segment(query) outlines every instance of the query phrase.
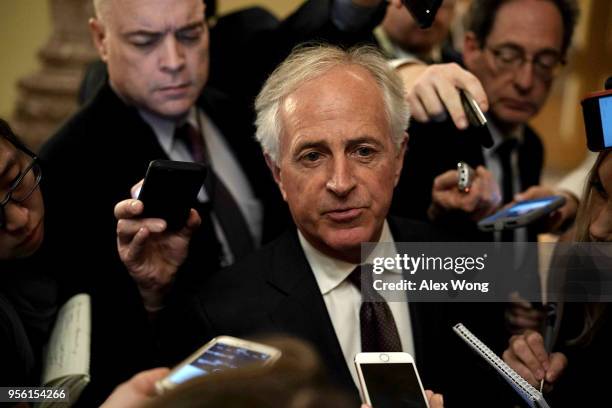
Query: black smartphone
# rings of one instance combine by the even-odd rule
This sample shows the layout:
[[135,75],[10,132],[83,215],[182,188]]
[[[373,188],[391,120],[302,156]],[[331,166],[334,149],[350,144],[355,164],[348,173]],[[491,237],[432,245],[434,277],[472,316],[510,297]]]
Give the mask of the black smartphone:
[[589,150],[596,152],[612,147],[612,90],[608,90],[590,94],[581,101],[585,126],[587,141],[587,146]]
[[144,211],[142,217],[147,218],[161,218],[167,221],[168,230],[177,230],[183,227],[189,215],[190,208],[194,207],[197,201],[197,195],[203,184],[206,176],[206,166],[199,163],[185,162],[166,160],[156,160],[150,162],[138,199],[144,203]]
[[435,18],[437,12],[444,0],[402,0],[405,7],[410,13],[418,24],[420,28],[425,29],[431,27]]
[[499,231],[507,229],[513,229],[525,226],[539,219],[564,205],[567,200],[562,196],[551,196],[543,198],[521,201],[486,218],[478,222],[479,229],[486,231]]
[[459,91],[462,104],[470,126],[476,134],[481,145],[486,148],[492,147],[494,143],[490,132],[487,126],[487,120],[484,114],[475,100],[468,91],[461,89]]

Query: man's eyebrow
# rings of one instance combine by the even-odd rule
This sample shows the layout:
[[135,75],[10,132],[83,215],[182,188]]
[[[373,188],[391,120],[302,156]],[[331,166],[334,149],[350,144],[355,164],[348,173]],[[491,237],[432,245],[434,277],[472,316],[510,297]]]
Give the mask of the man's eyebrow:
[[381,141],[374,137],[366,135],[365,135],[358,138],[350,140],[348,144],[349,147],[353,147],[360,144],[367,143],[373,144],[377,146],[382,146],[382,145]]
[[127,38],[131,37],[140,36],[145,36],[150,37],[159,36],[163,34],[163,32],[151,31],[143,29],[133,31],[124,33],[123,36]]
[[204,21],[202,20],[200,21],[198,21],[186,24],[186,25],[181,27],[176,30],[178,32],[183,31],[187,31],[192,30],[198,28],[203,28],[204,26]]
[[[495,48],[511,48],[525,52],[526,50],[520,45],[516,43],[512,42],[504,42],[495,46]],[[536,51],[536,54],[546,53],[550,53],[561,54],[561,52],[559,49],[552,47],[546,47]]]
[[[145,29],[137,29],[139,30],[130,31],[123,34],[123,36],[127,37],[140,36],[158,36],[162,35],[166,33],[166,31],[152,31]],[[200,28],[204,26],[204,21],[202,20],[200,21],[192,22],[185,25],[173,31],[174,32],[188,31],[193,29]]]
[[293,152],[298,153],[304,150],[312,148],[319,149],[324,148],[328,145],[327,144],[324,140],[317,140],[313,141],[307,141],[299,142],[295,147]]

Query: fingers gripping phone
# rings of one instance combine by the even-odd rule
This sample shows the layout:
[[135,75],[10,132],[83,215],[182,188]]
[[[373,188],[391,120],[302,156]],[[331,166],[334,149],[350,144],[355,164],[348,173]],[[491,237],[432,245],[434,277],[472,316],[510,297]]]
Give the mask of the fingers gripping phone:
[[142,201],[144,205],[143,218],[161,218],[167,221],[168,230],[177,230],[183,227],[189,215],[190,208],[194,207],[197,201],[197,196],[206,176],[206,167],[199,163],[164,160],[157,160],[150,162],[138,199]]
[[221,336],[213,339],[195,352],[175,368],[164,378],[156,383],[156,389],[160,394],[198,376],[208,375],[230,369],[240,368],[253,365],[268,365],[273,363],[281,356],[281,352],[276,348],[255,342],[227,336]]
[[355,363],[357,370],[361,391],[366,404],[374,408],[429,408],[428,402],[413,358],[409,353],[395,352],[391,353],[358,353],[355,358]]

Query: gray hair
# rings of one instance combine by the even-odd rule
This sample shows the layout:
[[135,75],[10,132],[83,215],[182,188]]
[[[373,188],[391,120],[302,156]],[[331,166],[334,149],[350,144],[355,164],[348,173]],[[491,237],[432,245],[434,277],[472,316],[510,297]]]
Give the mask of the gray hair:
[[395,145],[399,148],[404,139],[410,116],[407,102],[405,101],[403,83],[378,50],[369,46],[356,47],[346,51],[335,46],[327,45],[310,45],[296,48],[286,60],[279,66],[275,70],[267,80],[255,101],[256,119],[256,138],[264,151],[274,162],[278,163],[280,136],[282,132],[282,125],[280,115],[280,107],[285,98],[301,86],[306,83],[338,66],[358,66],[367,70],[374,78],[382,92],[386,114],[390,127],[391,137]]

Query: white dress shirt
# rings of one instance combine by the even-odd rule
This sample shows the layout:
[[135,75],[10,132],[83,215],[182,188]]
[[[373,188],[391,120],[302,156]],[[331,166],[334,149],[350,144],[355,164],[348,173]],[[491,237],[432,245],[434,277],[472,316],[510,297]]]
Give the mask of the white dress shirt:
[[[358,378],[354,363],[355,354],[361,352],[360,311],[362,297],[360,291],[346,279],[357,265],[332,258],[322,253],[311,245],[298,230],[299,240],[316,280],[324,300],[345,359],[355,384],[359,387]],[[414,356],[414,344],[408,302],[388,302],[397,327],[403,351],[409,353]],[[386,220],[378,243],[388,243],[384,245],[377,245],[368,258],[366,263],[374,257],[394,257],[397,253],[391,233]],[[396,281],[401,278],[401,272],[393,269],[375,277],[386,282]]]
[[[519,127],[515,134],[507,135],[503,135],[501,131],[494,125],[493,121],[489,118],[487,122],[487,126],[491,134],[494,143],[491,148],[483,148],[483,154],[486,167],[493,175],[501,189],[503,189],[503,178],[501,161],[496,152],[497,147],[508,138],[516,138],[519,144],[522,143],[524,135],[524,126]],[[516,148],[511,152],[511,164],[513,176],[512,180],[513,194],[521,193],[520,170],[518,164],[518,143]],[[515,242],[526,242],[528,239],[527,227],[514,229],[514,238]],[[502,236],[501,232],[497,231],[493,234],[496,241],[501,241]]]
[[[256,245],[261,242],[263,218],[263,211],[262,204],[255,196],[247,178],[220,131],[204,112],[194,107],[190,111],[187,118],[188,122],[197,129],[201,128],[210,162],[217,176],[227,188],[234,198],[247,223]],[[180,141],[174,139],[174,132],[176,126],[175,122],[158,117],[144,111],[140,111],[141,116],[152,128],[162,148],[171,160],[193,162],[192,157],[187,147]],[[216,217],[211,213],[217,235],[223,248],[223,266],[233,264],[234,258],[226,238]],[[203,186],[197,198],[201,202],[208,202],[208,196]]]

